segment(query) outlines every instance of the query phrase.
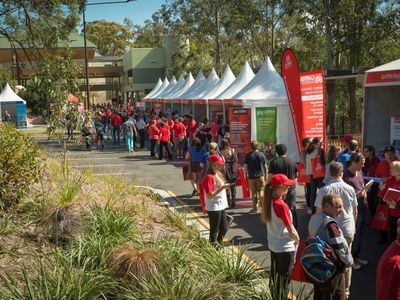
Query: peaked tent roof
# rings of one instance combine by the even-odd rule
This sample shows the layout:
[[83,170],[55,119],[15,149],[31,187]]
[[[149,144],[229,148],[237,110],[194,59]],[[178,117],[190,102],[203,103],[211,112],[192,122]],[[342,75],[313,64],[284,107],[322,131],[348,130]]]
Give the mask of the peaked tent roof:
[[202,96],[202,98],[207,99],[213,99],[220,94],[226,90],[232,83],[236,78],[228,64],[221,78],[215,86],[208,92],[206,94]]
[[26,104],[26,101],[24,100],[15,93],[11,88],[8,83],[6,85],[0,94],[0,102],[3,103],[20,102],[24,102],[22,103]]
[[224,92],[223,92],[214,98],[216,99],[233,99],[233,96],[237,93],[243,88],[253,79],[255,75],[248,63],[246,60],[239,74],[235,80],[231,83],[231,85],[226,88]]
[[393,61],[388,63],[366,71],[365,83],[365,87],[380,86],[385,86],[400,85],[400,59]]
[[164,93],[163,94],[162,98],[167,99],[169,99],[171,95],[175,94],[175,93],[183,87],[186,81],[183,75],[180,75],[180,76],[177,82],[168,92]]
[[151,98],[153,94],[155,94],[160,87],[161,87],[162,83],[163,83],[161,79],[159,78],[155,86],[150,93],[146,95],[143,99]]
[[195,81],[193,77],[191,72],[189,72],[189,74],[186,79],[185,82],[185,83],[181,89],[176,91],[174,94],[169,97],[169,99],[176,99],[180,97],[180,95],[184,94],[187,90],[189,90],[192,85],[193,85]]
[[157,98],[158,95],[169,85],[169,81],[167,77],[166,76],[162,84],[158,90],[151,96],[152,97],[147,99],[153,99]]
[[[198,75],[197,75],[196,79],[189,89],[178,97],[181,99],[190,99],[194,96],[199,92],[199,88],[201,88],[201,87],[206,80],[206,79],[204,76],[202,71],[199,71]],[[177,98],[176,96],[175,98]]]
[[200,88],[199,86],[199,92],[193,97],[191,98],[196,99],[205,99],[203,96],[207,93],[212,89],[213,89],[220,79],[217,74],[214,68],[210,71],[210,72],[206,80]]
[[162,91],[157,95],[157,98],[163,98],[165,94],[169,92],[170,90],[174,88],[174,87],[177,83],[177,81],[174,75],[171,79],[171,80],[168,86]]
[[287,97],[285,88],[283,80],[275,69],[270,60],[268,56],[260,69],[252,80],[239,92],[232,97],[233,99],[252,100],[268,100],[272,104],[283,103],[287,104]]

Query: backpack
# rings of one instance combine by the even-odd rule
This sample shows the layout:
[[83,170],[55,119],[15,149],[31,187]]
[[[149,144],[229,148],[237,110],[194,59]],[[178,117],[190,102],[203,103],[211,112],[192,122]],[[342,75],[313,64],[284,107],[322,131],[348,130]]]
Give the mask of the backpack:
[[337,222],[331,218],[326,218],[319,229],[315,237],[309,238],[306,242],[306,246],[301,255],[300,261],[304,271],[312,282],[318,284],[323,284],[330,281],[335,274],[339,271],[342,270],[341,265],[342,264],[338,258],[332,247],[318,236],[318,233],[330,223]]

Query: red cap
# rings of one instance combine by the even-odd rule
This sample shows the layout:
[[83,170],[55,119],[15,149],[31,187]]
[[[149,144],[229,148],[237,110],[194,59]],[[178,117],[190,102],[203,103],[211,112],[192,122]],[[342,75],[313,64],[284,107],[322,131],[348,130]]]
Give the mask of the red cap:
[[213,162],[220,166],[223,166],[225,164],[221,157],[217,154],[213,154],[209,156],[208,159],[209,162]]
[[295,184],[295,181],[288,178],[286,175],[282,174],[276,174],[272,176],[270,181],[269,184],[272,187],[280,186],[282,185],[291,186]]
[[341,142],[346,143],[351,142],[349,141],[353,140],[353,137],[350,135],[346,135],[342,137]]

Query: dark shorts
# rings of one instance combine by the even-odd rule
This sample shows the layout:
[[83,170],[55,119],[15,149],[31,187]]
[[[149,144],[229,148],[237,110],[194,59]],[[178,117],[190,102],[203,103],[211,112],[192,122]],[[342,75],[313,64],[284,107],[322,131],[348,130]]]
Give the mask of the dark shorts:
[[190,169],[192,173],[197,173],[200,169],[200,163],[195,162],[191,162],[190,165]]

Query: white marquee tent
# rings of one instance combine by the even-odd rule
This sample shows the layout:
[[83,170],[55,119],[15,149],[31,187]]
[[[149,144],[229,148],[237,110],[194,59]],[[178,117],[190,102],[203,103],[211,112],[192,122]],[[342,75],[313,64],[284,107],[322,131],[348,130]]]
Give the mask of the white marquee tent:
[[156,98],[160,99],[164,98],[164,94],[165,95],[171,91],[175,86],[177,83],[177,81],[174,75],[171,79],[171,80],[167,87],[164,88],[166,89],[164,89],[159,93],[158,93]]
[[194,83],[195,81],[193,77],[191,71],[188,76],[186,78],[184,85],[180,89],[175,91],[173,94],[169,95],[169,99],[172,99],[179,98],[179,96],[186,92]]
[[284,83],[281,77],[276,71],[269,58],[267,58],[262,66],[253,79],[239,92],[232,97],[232,99],[241,99],[243,102],[243,107],[252,108],[251,119],[252,117],[251,140],[256,139],[257,134],[256,129],[256,107],[277,107],[277,142],[286,144],[288,149],[288,156],[296,160],[297,161],[298,157],[296,141],[293,122],[291,115],[285,88]]
[[156,99],[158,95],[164,91],[169,84],[169,81],[167,77],[166,76],[162,84],[158,90],[151,96],[151,98],[150,97],[146,99],[155,99]]
[[11,88],[8,83],[6,85],[0,94],[0,119],[2,122],[5,118],[5,111],[7,110],[10,115],[11,115],[12,121],[16,123],[18,127],[27,127],[27,119],[26,121],[27,114],[26,105],[26,101],[17,95]]
[[157,93],[158,89],[161,87],[162,83],[163,83],[161,79],[159,78],[155,86],[150,93],[146,95],[143,99],[151,98],[153,94]]
[[398,151],[400,146],[400,132],[397,132],[391,128],[391,121],[395,121],[396,127],[400,127],[400,59],[399,59],[369,70],[368,70],[364,79],[364,126],[363,131],[364,145],[373,145],[377,150],[381,150],[390,143],[395,144]]

